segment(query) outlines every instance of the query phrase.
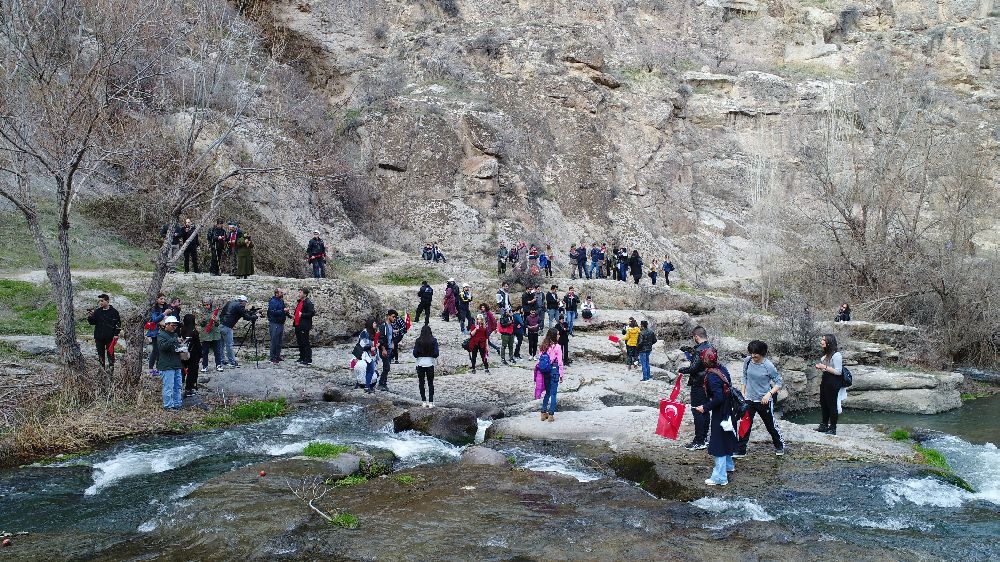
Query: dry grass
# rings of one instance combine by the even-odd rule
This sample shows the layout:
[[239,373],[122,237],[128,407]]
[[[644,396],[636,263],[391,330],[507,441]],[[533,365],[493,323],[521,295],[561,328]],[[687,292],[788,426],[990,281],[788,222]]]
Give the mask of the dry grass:
[[0,405],[4,425],[0,430],[0,467],[12,466],[59,454],[88,450],[97,445],[126,437],[157,433],[172,433],[185,431],[201,423],[208,413],[201,410],[166,411],[161,407],[158,380],[145,379],[140,394],[128,403],[116,402],[106,398],[82,405],[67,399],[55,384],[55,375],[40,367],[33,376],[23,381],[15,402],[8,394]]

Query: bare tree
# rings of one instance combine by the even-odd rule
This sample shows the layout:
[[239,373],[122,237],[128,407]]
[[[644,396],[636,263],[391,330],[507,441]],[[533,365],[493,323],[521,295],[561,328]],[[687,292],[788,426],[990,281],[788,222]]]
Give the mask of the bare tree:
[[[83,393],[92,389],[76,334],[70,256],[71,208],[81,193],[107,172],[107,163],[123,149],[119,135],[124,111],[139,101],[135,92],[162,73],[162,56],[177,41],[178,31],[162,24],[172,7],[170,2],[155,0],[119,1],[105,0],[56,2],[49,0],[5,0],[0,3],[0,130],[0,194],[21,212],[48,278],[58,315],[54,332],[64,374],[63,387]],[[54,247],[46,240],[38,216],[45,200],[51,203],[57,217],[57,238]]]

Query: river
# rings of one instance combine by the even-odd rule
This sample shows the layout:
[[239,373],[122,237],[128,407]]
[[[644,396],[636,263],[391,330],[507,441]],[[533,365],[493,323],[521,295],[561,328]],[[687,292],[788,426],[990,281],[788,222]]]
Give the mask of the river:
[[[1000,453],[992,443],[974,442],[941,433],[926,443],[944,453],[953,469],[977,490],[970,493],[921,472],[863,465],[823,475],[831,481],[814,488],[808,482],[766,491],[755,497],[741,497],[706,488],[706,497],[687,503],[658,500],[585,460],[522,443],[498,447],[524,471],[510,473],[514,483],[497,482],[495,487],[524,486],[527,499],[505,512],[495,504],[504,498],[461,506],[471,514],[434,512],[441,535],[462,557],[461,537],[490,531],[474,525],[478,518],[501,517],[492,533],[475,544],[500,542],[513,558],[531,550],[508,539],[527,533],[521,510],[526,505],[538,511],[539,497],[561,497],[577,509],[571,518],[556,507],[545,507],[560,526],[600,522],[592,540],[601,540],[604,551],[583,539],[561,551],[567,558],[593,559],[599,551],[612,558],[631,548],[615,541],[640,540],[635,533],[658,533],[657,542],[669,539],[670,529],[684,529],[683,540],[709,545],[718,536],[744,532],[748,526],[807,550],[823,544],[828,557],[848,556],[842,549],[861,547],[907,554],[903,558],[962,558],[968,560],[1000,560]],[[371,431],[360,422],[359,407],[324,404],[295,411],[287,417],[223,430],[122,442],[90,455],[51,465],[24,467],[0,472],[0,530],[43,537],[45,545],[15,536],[17,542],[35,546],[19,548],[20,560],[51,559],[51,549],[75,548],[75,558],[129,559],[135,557],[186,559],[190,555],[166,556],[170,546],[189,541],[200,544],[206,558],[241,558],[221,546],[207,547],[198,530],[209,524],[202,520],[188,529],[183,522],[211,515],[191,506],[200,488],[213,479],[254,463],[297,455],[310,440],[392,450],[399,458],[397,469],[410,469],[432,480],[435,470],[459,479],[451,469],[463,449],[428,436],[411,432]],[[305,551],[318,531],[311,527],[283,535],[285,558],[299,559],[347,551]],[[358,558],[415,557],[421,552],[395,543],[393,551],[377,550]],[[662,530],[640,520],[673,504],[661,517]],[[379,538],[351,536],[359,553]],[[469,558],[489,557],[487,545],[467,552]],[[460,532],[448,525],[470,525]]]

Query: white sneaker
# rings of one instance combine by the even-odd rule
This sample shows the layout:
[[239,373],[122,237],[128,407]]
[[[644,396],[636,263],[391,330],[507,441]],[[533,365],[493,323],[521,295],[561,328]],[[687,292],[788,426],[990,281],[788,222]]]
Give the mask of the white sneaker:
[[205,373],[208,372],[208,368],[205,366],[203,366],[200,370],[201,373]]
[[422,407],[426,408],[427,407],[427,403],[426,401],[422,401],[421,406]]
[[427,405],[428,408],[434,408],[434,403],[432,402],[428,402]]
[[715,481],[710,478],[705,480],[705,484],[709,486],[724,486],[728,484],[726,483],[719,483]]

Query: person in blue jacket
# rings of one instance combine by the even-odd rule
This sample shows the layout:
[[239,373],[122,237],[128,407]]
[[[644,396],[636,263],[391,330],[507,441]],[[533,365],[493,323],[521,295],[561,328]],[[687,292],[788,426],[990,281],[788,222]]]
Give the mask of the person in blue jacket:
[[269,349],[269,358],[272,364],[277,365],[281,360],[281,354],[284,326],[286,319],[290,317],[289,310],[283,299],[284,293],[281,288],[274,289],[274,295],[269,301],[267,315],[269,327],[270,344]]
[[[692,405],[695,410],[702,413],[711,410],[710,433],[708,451],[715,459],[715,466],[710,478],[704,484],[712,486],[718,485],[725,486],[728,482],[728,473],[735,469],[733,455],[737,448],[738,439],[728,399],[728,391],[731,385],[728,375],[719,367],[717,353],[714,348],[709,348],[701,354],[702,363],[706,367],[705,382],[707,401],[697,406]],[[729,426],[724,429],[723,424]]]
[[513,311],[514,330],[513,334],[516,342],[513,357],[518,360],[522,358],[520,354],[521,346],[523,342],[525,331],[525,321],[522,307],[516,306]]
[[159,353],[158,338],[160,323],[167,316],[175,313],[167,304],[167,299],[163,293],[159,293],[150,315],[150,322],[154,326],[147,330],[145,335],[151,343],[151,351],[148,360],[148,366],[151,376],[159,376],[159,371],[155,368]]

